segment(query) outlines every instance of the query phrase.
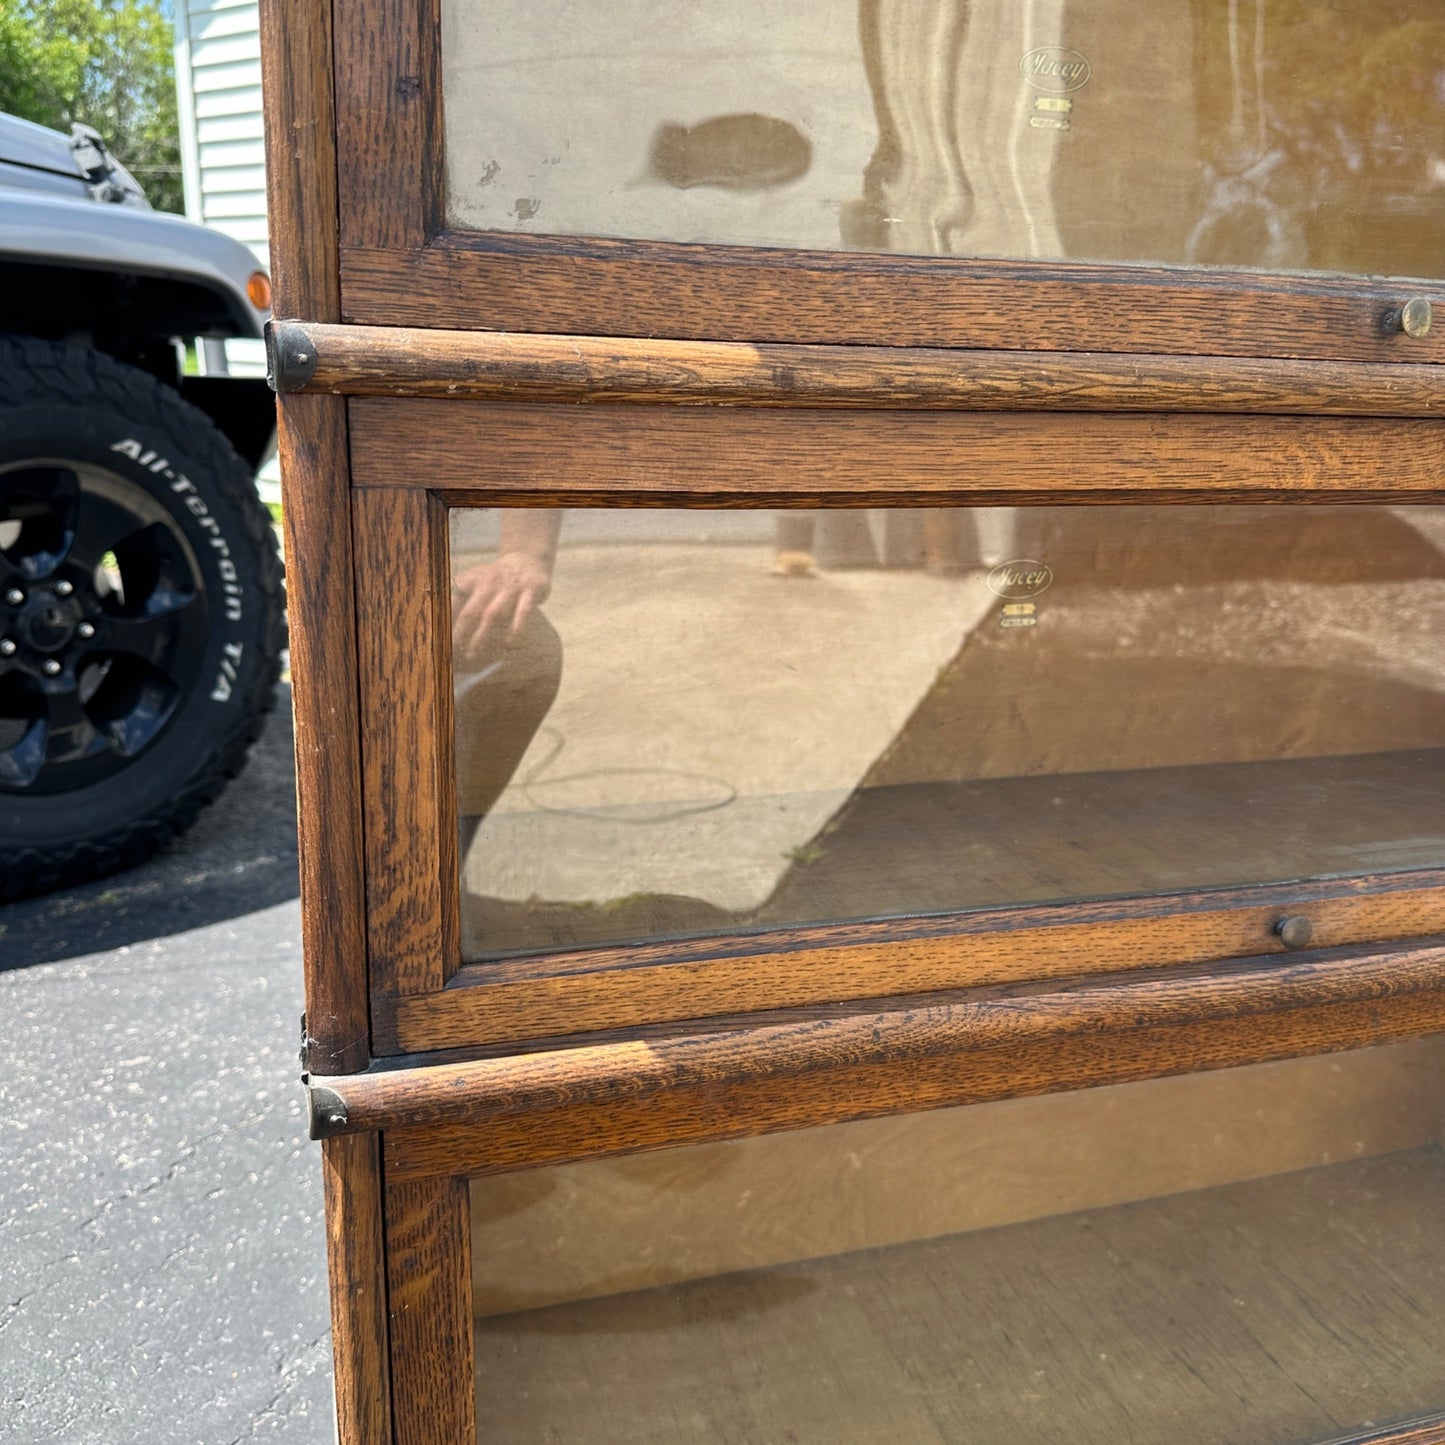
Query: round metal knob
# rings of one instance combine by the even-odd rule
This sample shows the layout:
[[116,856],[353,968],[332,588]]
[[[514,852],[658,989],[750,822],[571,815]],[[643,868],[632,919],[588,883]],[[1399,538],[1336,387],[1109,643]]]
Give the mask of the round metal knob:
[[1293,915],[1280,920],[1275,925],[1275,931],[1286,949],[1294,950],[1306,947],[1312,938],[1312,926],[1310,920],[1303,915]]
[[1433,318],[1431,302],[1427,299],[1416,297],[1406,302],[1399,313],[1399,328],[1412,339],[1420,339],[1426,336],[1430,330]]

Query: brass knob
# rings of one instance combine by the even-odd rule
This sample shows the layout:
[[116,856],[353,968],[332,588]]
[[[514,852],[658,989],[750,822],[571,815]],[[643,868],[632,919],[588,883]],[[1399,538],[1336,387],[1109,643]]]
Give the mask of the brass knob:
[[1427,299],[1418,297],[1411,299],[1404,304],[1398,315],[1399,329],[1413,339],[1420,339],[1426,336],[1430,330],[1433,318],[1431,302]]
[[1293,915],[1277,921],[1273,928],[1285,948],[1291,950],[1302,949],[1308,945],[1312,936],[1312,926],[1309,919],[1303,915]]

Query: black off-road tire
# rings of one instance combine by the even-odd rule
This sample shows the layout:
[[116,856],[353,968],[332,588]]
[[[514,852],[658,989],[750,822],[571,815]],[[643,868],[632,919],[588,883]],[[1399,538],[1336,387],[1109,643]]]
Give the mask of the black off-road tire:
[[[12,900],[107,875],[142,861],[185,831],[238,773],[274,702],[285,635],[281,563],[270,516],[259,500],[246,465],[207,417],[151,376],[92,351],[34,339],[0,337],[0,900]],[[112,531],[124,541],[96,541]]]

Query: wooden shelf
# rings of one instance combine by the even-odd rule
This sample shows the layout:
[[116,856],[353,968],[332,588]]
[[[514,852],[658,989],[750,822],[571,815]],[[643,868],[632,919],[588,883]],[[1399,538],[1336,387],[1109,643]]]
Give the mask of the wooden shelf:
[[1431,1225],[1445,1208],[1445,1153],[1435,1146],[1075,1214],[483,1319],[475,1335],[480,1439],[590,1442],[861,1445],[899,1441],[996,1445],[1186,1440],[1198,1445],[1333,1439],[1445,1408],[1445,1234]]

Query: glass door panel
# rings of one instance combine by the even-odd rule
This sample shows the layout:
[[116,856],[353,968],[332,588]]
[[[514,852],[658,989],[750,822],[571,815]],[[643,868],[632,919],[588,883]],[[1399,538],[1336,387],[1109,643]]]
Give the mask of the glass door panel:
[[472,1236],[479,1439],[512,1441],[837,1445],[1135,1441],[1298,1445],[1445,1410],[1445,1268],[1442,1043],[1437,1040],[576,1164],[473,1181]]
[[1445,528],[1438,508],[1135,506],[931,511],[470,510],[453,512],[452,567],[463,949],[466,959],[714,933],[1445,866]]
[[442,1],[448,211],[452,224],[484,230],[966,256],[1033,257],[1440,276],[1445,173],[1439,113],[1445,17],[1425,0],[1352,0],[1326,5],[1274,0],[1171,0],[1151,7],[1115,0],[814,0],[782,6],[757,0],[682,9],[666,0]]

